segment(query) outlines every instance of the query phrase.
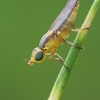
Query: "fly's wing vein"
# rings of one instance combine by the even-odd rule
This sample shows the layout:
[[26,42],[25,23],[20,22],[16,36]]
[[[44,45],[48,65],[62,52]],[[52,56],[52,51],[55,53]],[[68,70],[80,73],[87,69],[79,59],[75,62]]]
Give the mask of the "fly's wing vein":
[[52,25],[51,24],[50,30],[53,30],[54,33],[61,29],[61,27],[62,27],[64,22],[67,20],[73,9],[75,5],[78,0],[69,0],[67,4],[66,4],[64,8],[56,19]]

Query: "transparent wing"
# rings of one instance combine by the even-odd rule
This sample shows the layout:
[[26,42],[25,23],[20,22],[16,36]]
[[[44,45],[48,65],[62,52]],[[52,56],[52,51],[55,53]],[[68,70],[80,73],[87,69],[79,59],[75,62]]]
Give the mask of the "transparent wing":
[[73,9],[75,5],[78,0],[69,0],[67,4],[66,4],[64,8],[56,19],[52,25],[51,24],[50,30],[54,30],[52,31],[57,32],[57,30],[59,30],[62,26],[65,21],[66,21]]

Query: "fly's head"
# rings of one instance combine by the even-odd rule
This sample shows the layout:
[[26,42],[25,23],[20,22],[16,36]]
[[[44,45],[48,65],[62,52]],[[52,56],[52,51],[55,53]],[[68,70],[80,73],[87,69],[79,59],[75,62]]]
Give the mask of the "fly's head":
[[34,62],[41,63],[44,59],[45,61],[46,56],[42,49],[38,47],[36,48],[32,51],[32,53],[31,58],[28,63],[31,67],[34,63]]

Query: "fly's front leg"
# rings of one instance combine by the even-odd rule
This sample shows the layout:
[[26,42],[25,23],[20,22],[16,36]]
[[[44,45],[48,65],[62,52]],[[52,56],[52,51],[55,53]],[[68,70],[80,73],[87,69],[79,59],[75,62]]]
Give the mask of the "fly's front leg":
[[[59,61],[63,64],[61,65],[65,65],[64,66],[67,70],[70,74],[70,69],[64,64],[64,60],[63,59],[59,54],[55,53],[51,54],[53,53],[46,53],[46,55],[49,55],[49,59]],[[56,57],[58,58],[53,58],[54,55],[58,56]]]
[[[62,57],[60,55],[56,53],[56,50],[55,50],[51,53],[46,53],[46,55],[49,55],[49,59],[56,60],[60,61],[64,66],[64,61]],[[56,54],[57,58],[53,58],[53,56],[55,56]]]
[[49,55],[50,59],[51,59],[60,61],[65,67],[64,62],[63,58],[59,55],[60,54],[55,53],[55,56],[56,54],[57,58],[51,58]]
[[81,50],[84,50],[84,48],[79,46],[76,46],[75,44],[65,40],[62,38],[63,42],[67,44],[75,47]]
[[64,64],[64,60],[63,59],[60,55],[56,53],[55,56],[56,54],[57,58],[51,58],[54,60],[60,61],[64,66],[69,73],[70,73],[70,69]]

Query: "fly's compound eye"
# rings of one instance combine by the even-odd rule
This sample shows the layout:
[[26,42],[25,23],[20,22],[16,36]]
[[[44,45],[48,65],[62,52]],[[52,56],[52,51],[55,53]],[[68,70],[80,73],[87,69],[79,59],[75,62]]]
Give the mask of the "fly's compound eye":
[[43,58],[43,52],[41,51],[37,51],[35,56],[35,60],[38,61],[42,60]]

